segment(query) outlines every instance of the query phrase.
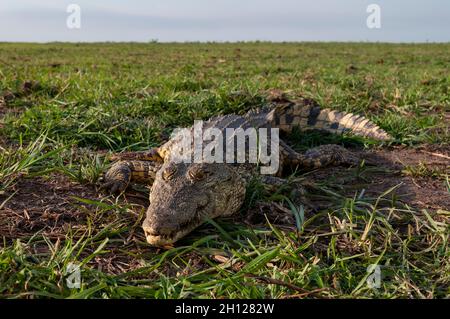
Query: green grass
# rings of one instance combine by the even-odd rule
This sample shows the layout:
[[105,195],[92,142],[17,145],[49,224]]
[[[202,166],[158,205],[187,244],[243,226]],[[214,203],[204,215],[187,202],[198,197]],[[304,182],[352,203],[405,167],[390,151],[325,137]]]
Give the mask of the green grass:
[[[161,144],[175,127],[191,125],[195,119],[206,119],[216,114],[242,113],[265,102],[268,90],[279,89],[291,95],[311,97],[324,106],[366,115],[396,138],[394,143],[413,147],[430,144],[448,147],[450,140],[448,125],[450,110],[450,44],[389,45],[385,44],[281,44],[259,43],[215,44],[4,44],[0,45],[0,177],[0,217],[7,212],[3,209],[16,195],[20,180],[38,178],[51,182],[61,175],[90,190],[109,165],[104,154],[126,150],[142,150]],[[310,190],[308,198],[329,203],[327,207],[314,212],[296,204],[297,195],[287,187],[272,193],[256,181],[249,188],[246,202],[241,212],[243,219],[262,202],[280,206],[293,214],[293,227],[280,227],[265,217],[254,227],[230,218],[211,221],[166,251],[147,246],[139,228],[146,208],[123,200],[105,196],[96,199],[72,195],[71,205],[84,215],[81,222],[68,222],[54,235],[42,231],[15,237],[0,233],[4,241],[0,248],[0,295],[7,298],[115,298],[120,297],[171,298],[273,298],[296,297],[339,298],[442,298],[450,296],[449,208],[434,210],[420,209],[400,200],[395,189],[386,189],[375,197],[357,186],[351,196],[339,181],[331,177]],[[327,142],[373,147],[373,142],[352,138],[294,134],[291,139],[298,151]],[[420,166],[405,168],[404,175],[435,178],[450,190],[448,173]],[[82,288],[69,290],[65,282],[65,273],[69,263],[81,264]],[[380,265],[383,274],[380,288],[372,289],[366,285],[367,267],[372,264]],[[362,182],[371,168],[345,169],[349,178]],[[307,180],[309,175],[299,172],[292,177]],[[29,89],[22,87],[26,81],[38,81]]]

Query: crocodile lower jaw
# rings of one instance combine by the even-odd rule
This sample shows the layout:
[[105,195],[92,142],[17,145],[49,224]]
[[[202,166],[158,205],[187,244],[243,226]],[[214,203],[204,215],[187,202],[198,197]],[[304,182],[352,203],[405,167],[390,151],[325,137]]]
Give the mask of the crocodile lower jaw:
[[157,247],[161,247],[173,244],[174,243],[199,226],[200,226],[201,223],[197,224],[199,225],[194,224],[190,225],[187,227],[172,234],[168,235],[162,234],[164,235],[148,234],[146,236],[146,241],[151,245]]

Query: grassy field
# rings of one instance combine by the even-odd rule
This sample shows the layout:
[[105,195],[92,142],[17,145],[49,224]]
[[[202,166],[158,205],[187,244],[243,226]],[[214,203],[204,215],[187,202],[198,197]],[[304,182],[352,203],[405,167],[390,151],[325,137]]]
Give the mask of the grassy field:
[[[381,44],[281,44],[259,43],[213,44],[4,44],[0,45],[0,256],[0,296],[4,298],[68,297],[77,298],[439,298],[450,297],[450,171],[450,44],[395,45]],[[394,136],[395,141],[383,145],[349,136],[324,136],[316,133],[291,135],[289,142],[299,151],[324,143],[341,144],[379,162],[375,167],[331,168],[313,172],[296,172],[290,179],[308,184],[307,203],[298,206],[296,192],[288,185],[274,193],[255,182],[248,189],[246,202],[239,215],[205,224],[169,249],[158,249],[147,246],[141,226],[147,205],[148,189],[136,186],[119,199],[99,192],[99,179],[109,166],[107,154],[128,150],[144,150],[164,142],[175,127],[191,125],[195,119],[206,119],[216,114],[240,113],[262,105],[277,92],[312,98],[324,106],[365,115]],[[66,286],[67,269],[72,264],[80,265],[82,282],[80,289],[71,289]],[[375,289],[367,284],[369,265],[380,265],[381,284]]]

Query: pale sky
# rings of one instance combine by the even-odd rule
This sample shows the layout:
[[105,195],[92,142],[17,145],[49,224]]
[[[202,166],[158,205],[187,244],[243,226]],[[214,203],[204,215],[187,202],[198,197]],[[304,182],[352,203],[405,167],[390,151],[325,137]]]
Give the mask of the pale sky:
[[[133,41],[146,42],[156,38],[160,42],[183,41],[245,41],[258,40],[281,41],[362,41],[403,42],[450,42],[450,0],[269,0],[90,0],[0,0],[0,41],[42,42],[59,41],[83,42],[94,41]],[[366,24],[366,20],[369,15],[366,11],[368,5],[374,3],[381,7],[381,29],[369,29]],[[73,3],[81,7],[81,29],[69,29],[65,24],[70,13],[66,12],[67,6]]]

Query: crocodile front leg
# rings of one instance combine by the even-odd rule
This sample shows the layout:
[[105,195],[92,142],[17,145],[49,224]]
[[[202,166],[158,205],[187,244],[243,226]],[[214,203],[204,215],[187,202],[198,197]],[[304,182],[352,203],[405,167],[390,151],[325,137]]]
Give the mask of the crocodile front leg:
[[122,192],[126,189],[130,182],[135,182],[141,184],[151,185],[155,178],[156,173],[162,165],[162,163],[150,161],[141,161],[134,160],[130,161],[119,161],[112,165],[105,175],[104,179],[104,183],[101,188],[110,190],[111,193],[118,193]]
[[323,145],[310,149],[302,154],[295,152],[293,149],[286,145],[282,146],[282,153],[283,164],[293,167],[299,167],[309,169],[315,169],[325,167],[331,165],[347,165],[352,166],[359,165],[361,159],[356,155],[341,146],[332,144],[326,144],[328,145]]
[[114,154],[109,158],[113,161],[122,160],[145,161],[163,162],[163,158],[160,156],[159,152],[159,148],[153,148],[147,151],[131,152],[127,152]]

